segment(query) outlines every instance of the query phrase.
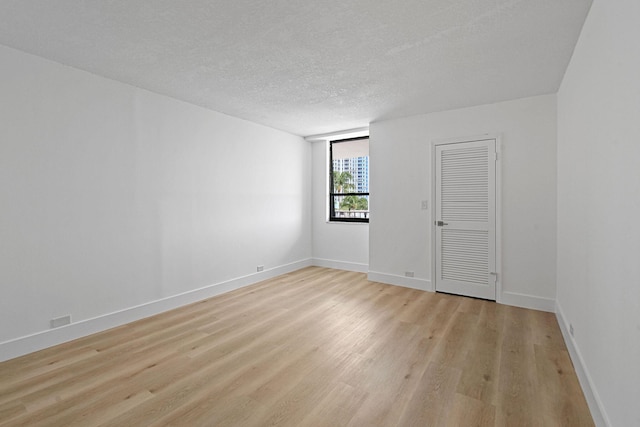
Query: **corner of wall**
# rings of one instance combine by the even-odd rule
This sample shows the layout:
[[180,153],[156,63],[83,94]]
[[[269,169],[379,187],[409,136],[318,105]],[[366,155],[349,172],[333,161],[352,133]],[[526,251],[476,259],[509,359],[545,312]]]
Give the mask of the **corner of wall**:
[[366,264],[352,262],[348,262],[335,260],[319,258],[312,258],[312,265],[315,266],[343,270],[363,273],[367,273],[368,269],[368,265]]
[[520,293],[508,292],[503,291],[498,301],[499,303],[517,307],[550,312],[555,312],[555,299],[545,298]]

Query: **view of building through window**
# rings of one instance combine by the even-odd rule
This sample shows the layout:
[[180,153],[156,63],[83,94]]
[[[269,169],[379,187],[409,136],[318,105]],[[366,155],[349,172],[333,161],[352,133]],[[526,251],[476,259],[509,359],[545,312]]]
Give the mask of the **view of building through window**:
[[332,141],[330,147],[331,159],[330,166],[330,220],[334,221],[357,222],[368,222],[369,216],[369,141],[368,137]]

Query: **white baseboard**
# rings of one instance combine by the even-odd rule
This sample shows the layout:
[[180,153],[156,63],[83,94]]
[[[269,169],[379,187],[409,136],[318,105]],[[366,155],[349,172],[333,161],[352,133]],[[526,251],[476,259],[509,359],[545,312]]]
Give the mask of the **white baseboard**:
[[296,262],[264,270],[264,271],[233,279],[165,298],[74,323],[58,328],[44,331],[0,343],[0,362],[53,346],[154,315],[240,288],[312,265],[312,259],[305,259]]
[[368,271],[368,265],[359,263],[348,262],[333,260],[317,258],[313,258],[311,263],[315,266],[330,268],[335,269],[351,271],[365,273]]
[[368,280],[370,281],[400,286],[427,291],[434,292],[433,286],[430,280],[401,276],[370,271],[368,273]]
[[511,292],[502,292],[502,294],[497,301],[502,304],[519,307],[543,311],[550,312],[555,312],[555,300],[546,298]]
[[578,378],[580,384],[588,404],[594,422],[597,427],[610,427],[611,425],[603,405],[580,351],[578,346],[570,332],[569,324],[559,303],[556,300],[556,316]]

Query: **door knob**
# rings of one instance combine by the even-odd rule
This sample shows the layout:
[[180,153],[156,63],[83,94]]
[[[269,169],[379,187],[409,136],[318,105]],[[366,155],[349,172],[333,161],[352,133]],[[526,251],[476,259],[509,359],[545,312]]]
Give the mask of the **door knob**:
[[444,226],[449,224],[447,223],[442,222],[444,221],[437,221],[436,224],[438,226]]

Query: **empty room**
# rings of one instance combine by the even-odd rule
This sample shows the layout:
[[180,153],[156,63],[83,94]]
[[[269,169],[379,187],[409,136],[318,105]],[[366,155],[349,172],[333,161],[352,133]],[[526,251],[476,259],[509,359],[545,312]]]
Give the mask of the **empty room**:
[[574,0],[276,1],[86,1],[4,0],[0,2],[0,426],[640,426],[640,2],[636,0]]

